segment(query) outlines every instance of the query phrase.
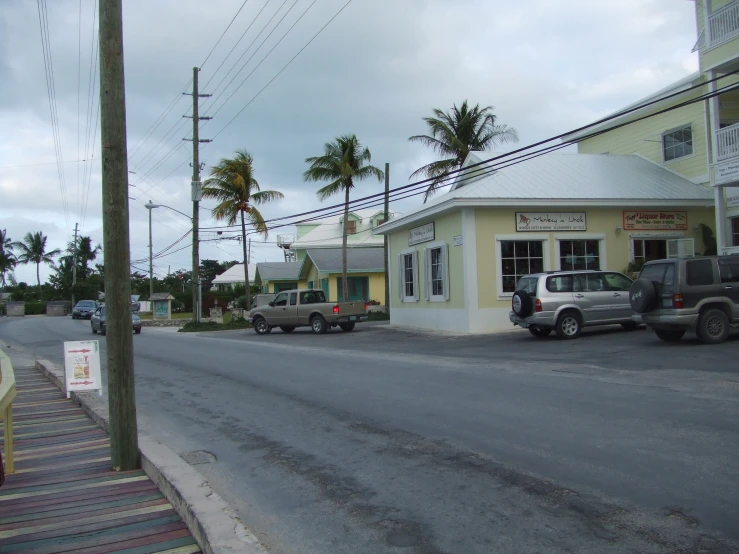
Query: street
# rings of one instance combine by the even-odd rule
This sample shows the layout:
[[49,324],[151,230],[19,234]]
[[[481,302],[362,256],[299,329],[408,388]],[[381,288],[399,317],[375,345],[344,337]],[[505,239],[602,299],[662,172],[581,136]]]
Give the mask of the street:
[[[168,445],[196,467],[271,552],[280,554],[325,553],[654,552],[739,551],[739,401],[739,335],[718,346],[703,346],[689,335],[679,344],[664,344],[647,330],[628,332],[616,328],[586,332],[580,340],[535,339],[521,329],[490,336],[453,336],[394,329],[384,324],[366,324],[347,334],[334,330],[321,337],[302,329],[257,337],[252,330],[192,335],[148,328],[134,338],[138,428]],[[0,342],[62,364],[62,341],[100,339],[104,367],[106,338],[91,335],[89,322],[64,318],[0,319]]]

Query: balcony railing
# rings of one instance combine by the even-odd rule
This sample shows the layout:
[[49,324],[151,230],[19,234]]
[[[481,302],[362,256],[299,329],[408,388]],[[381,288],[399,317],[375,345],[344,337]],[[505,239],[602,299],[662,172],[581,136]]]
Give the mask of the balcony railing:
[[739,156],[739,124],[736,124],[720,129],[716,132],[717,152],[717,157],[718,161],[721,161],[737,157]]
[[739,1],[735,1],[725,6],[709,15],[709,34],[710,38],[709,47],[725,42],[735,37],[739,36]]

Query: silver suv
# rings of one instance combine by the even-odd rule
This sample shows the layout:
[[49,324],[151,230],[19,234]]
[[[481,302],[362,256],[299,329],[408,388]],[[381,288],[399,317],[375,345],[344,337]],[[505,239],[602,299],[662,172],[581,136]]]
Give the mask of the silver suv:
[[580,335],[583,327],[610,324],[620,324],[627,329],[634,329],[637,325],[632,319],[632,311],[629,301],[629,291],[633,280],[621,273],[605,271],[561,271],[528,275],[520,279],[513,294],[512,307],[509,318],[512,323],[527,329],[536,337],[546,337],[554,330],[559,337],[565,339],[573,339]]
[[658,260],[646,263],[630,290],[630,300],[635,322],[644,323],[653,329],[659,339],[669,342],[679,341],[687,331],[695,332],[702,342],[712,344],[724,342],[728,338],[730,325],[739,325],[739,255]]

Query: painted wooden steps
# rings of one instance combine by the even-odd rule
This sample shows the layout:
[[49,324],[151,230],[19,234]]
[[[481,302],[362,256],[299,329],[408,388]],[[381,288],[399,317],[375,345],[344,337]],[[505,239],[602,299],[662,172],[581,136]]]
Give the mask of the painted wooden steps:
[[52,554],[72,552],[80,554],[101,554],[114,553],[137,554],[161,553],[174,554],[197,554],[200,550],[181,518],[143,471],[112,472],[109,454],[109,437],[86,414],[34,368],[15,368],[17,395],[13,408],[13,425],[15,441],[15,473],[6,477],[6,482],[0,489],[0,553],[27,554]]

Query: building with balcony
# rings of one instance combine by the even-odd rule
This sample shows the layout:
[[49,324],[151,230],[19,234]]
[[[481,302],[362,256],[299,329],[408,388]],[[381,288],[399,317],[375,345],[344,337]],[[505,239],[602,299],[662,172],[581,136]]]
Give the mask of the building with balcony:
[[[739,0],[694,0],[698,39],[694,49],[699,52],[700,69],[675,83],[613,113],[629,112],[608,122],[565,137],[564,141],[579,141],[578,152],[591,154],[638,154],[696,183],[712,189],[715,201],[715,222],[713,228],[719,253],[739,252],[739,87]],[[626,124],[592,138],[587,136],[621,124]],[[710,94],[715,95],[707,99],[701,99]]]

